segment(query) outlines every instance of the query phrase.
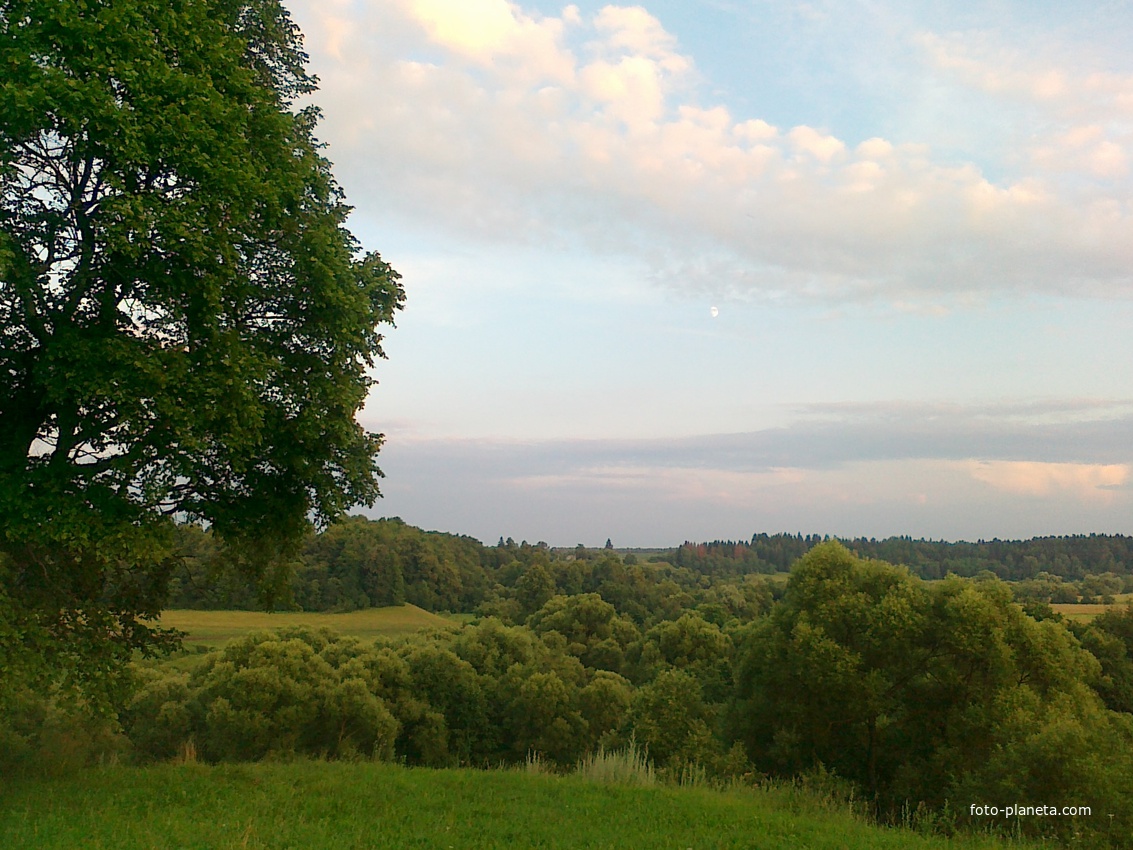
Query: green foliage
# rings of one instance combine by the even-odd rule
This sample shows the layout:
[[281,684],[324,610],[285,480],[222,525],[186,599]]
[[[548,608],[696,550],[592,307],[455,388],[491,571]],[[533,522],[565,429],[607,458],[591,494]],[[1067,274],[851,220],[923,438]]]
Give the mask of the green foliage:
[[[1092,534],[1005,541],[952,542],[893,537],[881,540],[862,538],[842,541],[856,556],[906,565],[918,577],[931,580],[943,578],[950,573],[972,578],[987,570],[1001,579],[1019,582],[1025,594],[1050,602],[1077,602],[1081,596],[1091,599],[1133,590],[1133,536]],[[674,563],[714,577],[787,571],[798,558],[830,538],[816,535],[756,533],[749,541],[686,542],[673,553]]]
[[[483,546],[472,538],[417,529],[396,518],[375,520],[347,515],[320,532],[308,535],[304,548],[284,566],[288,573],[281,599],[302,610],[343,612],[408,603],[433,611],[471,611],[483,602],[493,582],[482,561],[489,560]],[[211,533],[193,525],[181,525],[175,532],[181,565],[172,578],[171,608],[255,608],[260,601],[246,578],[233,569],[233,552]]]
[[[686,613],[676,620],[662,621],[647,632],[642,657],[642,664],[656,668],[660,666],[683,670],[694,676],[710,701],[721,702],[727,699],[731,686],[731,673],[730,664],[733,652],[730,639],[716,625],[705,620],[696,614]],[[652,678],[652,676],[639,674],[639,678]]]
[[590,682],[580,690],[578,696],[579,710],[588,730],[584,748],[589,751],[602,748],[605,742],[616,737],[619,730],[625,727],[632,699],[632,687],[627,680],[615,673],[599,670],[594,675]]
[[298,629],[274,634],[258,633],[231,644],[187,677],[183,673],[151,678],[140,690],[123,716],[124,725],[139,754],[152,758],[168,758],[191,740],[207,760],[253,760],[270,756],[297,755],[392,757],[399,724],[383,700],[372,688],[362,670],[341,664],[351,654],[328,634]]
[[1012,800],[1031,805],[1058,807],[1087,805],[1092,809],[1089,818],[1061,817],[1019,819],[1016,824],[1001,818],[999,826],[1029,835],[1049,837],[1071,844],[1124,847],[1133,831],[1133,813],[1129,807],[1133,796],[1133,718],[1104,711],[1096,702],[1077,695],[1060,696],[1049,702],[1025,692],[1016,695],[1000,730],[1000,742],[986,762],[965,775],[955,790],[956,799],[979,800]]
[[504,678],[503,685],[512,695],[505,707],[509,730],[514,737],[513,753],[521,746],[527,751],[536,751],[559,763],[569,763],[581,755],[586,726],[578,707],[578,689],[553,671],[541,672],[530,672],[513,669]]
[[[339,758],[395,758],[412,765],[526,765],[528,771],[561,772],[579,763],[610,766],[630,742],[646,753],[663,783],[704,786],[757,782],[761,770],[786,787],[817,782],[838,791],[829,798],[867,800],[870,814],[923,829],[987,828],[1075,841],[1083,846],[1121,846],[1133,797],[1133,730],[1129,715],[1110,712],[1097,695],[1117,695],[1133,613],[1114,610],[1087,625],[1032,618],[993,574],[925,583],[900,566],[861,559],[836,542],[812,547],[782,589],[759,577],[682,584],[688,573],[665,564],[647,563],[628,570],[615,556],[562,560],[542,547],[510,544],[478,552],[481,572],[510,600],[533,565],[577,593],[553,595],[519,627],[491,617],[369,644],[307,629],[247,637],[182,672],[147,664],[136,696],[121,718],[139,758],[176,758],[194,748],[207,761],[319,754]],[[400,557],[419,544],[429,546],[438,563],[466,545],[465,539],[419,532],[397,522],[353,521],[323,549],[329,564],[341,542],[365,540]],[[970,802],[1094,806],[1094,816],[1003,821],[969,817]],[[629,613],[655,596],[679,599],[673,616],[637,621]],[[754,600],[769,613],[747,623],[729,612]],[[27,756],[26,738],[8,737]]]
[[435,724],[446,733],[443,761],[436,753],[429,763],[435,766],[477,763],[488,754],[486,744],[492,739],[492,733],[488,726],[487,703],[480,678],[471,664],[459,657],[450,649],[432,644],[409,647],[404,656],[407,665],[413,693],[439,715]]
[[1087,625],[1075,629],[1084,646],[1100,661],[1101,675],[1094,683],[1096,689],[1108,707],[1115,711],[1133,713],[1133,603],[1124,607],[1104,612]]
[[312,539],[306,548],[304,563],[293,582],[296,601],[309,610],[366,608],[399,605],[406,601],[403,557],[396,543],[396,535],[385,533],[391,526],[384,523],[374,523],[357,516],[343,519]]
[[355,503],[372,503],[377,493],[379,435],[364,432],[353,419],[373,381],[367,372],[381,353],[379,326],[390,321],[404,299],[397,275],[377,254],[362,255],[344,223],[349,210],[313,135],[317,112],[293,109],[294,99],[313,90],[298,32],[276,0],[221,0],[172,4],[155,0],[4,0],[0,5],[0,333],[0,551],[6,558],[3,596],[21,628],[36,633],[45,668],[80,687],[120,665],[126,651],[152,646],[161,638],[141,621],[161,610],[174,561],[170,517],[203,519],[228,542],[233,559],[272,591],[275,564],[303,538],[310,515],[324,523]]
[[43,693],[24,687],[12,687],[4,695],[5,709],[0,718],[0,776],[20,777],[39,776],[62,776],[94,764],[116,761],[128,750],[128,743],[120,736],[116,722],[65,692]]
[[194,736],[194,718],[189,705],[191,693],[188,674],[178,672],[164,673],[148,670],[141,673],[142,682],[121,715],[123,725],[128,732],[136,751],[146,759],[165,760],[172,759]]
[[555,583],[550,573],[542,563],[536,562],[525,570],[516,583],[515,588],[515,595],[523,614],[528,615],[538,610],[555,595]]
[[630,719],[636,738],[645,746],[650,757],[660,766],[709,763],[719,755],[720,745],[713,737],[709,725],[713,720],[711,707],[705,703],[699,682],[682,670],[664,670],[651,683],[640,688],[633,697]]
[[[175,568],[169,584],[168,608],[193,608],[209,610],[250,609],[262,608],[262,599],[255,582],[237,568],[236,560],[217,536],[195,523],[179,523],[173,529]],[[286,590],[281,590],[281,595],[286,595]]]
[[[1111,746],[1128,752],[1128,726],[1109,715],[1086,684],[1098,676],[1098,663],[1059,622],[1031,620],[1012,600],[1010,590],[998,580],[965,581],[955,578],[926,586],[902,568],[860,559],[836,542],[814,547],[794,568],[784,599],[767,620],[747,632],[737,675],[741,724],[749,750],[760,768],[793,775],[820,764],[859,784],[882,809],[893,814],[908,799],[941,808],[949,801],[981,799],[1045,800],[1071,805],[1070,798],[1128,805],[1127,785],[1105,785],[1116,772],[1099,769]],[[1049,827],[1031,821],[1022,828],[1041,832]]]
[[[734,622],[749,620],[765,612],[773,602],[774,586],[761,577],[724,577],[712,582],[688,569],[664,563],[631,563],[608,551],[596,558],[551,551],[543,544],[504,542],[490,548],[469,537],[420,530],[396,518],[375,520],[347,516],[308,539],[303,551],[283,567],[290,572],[289,593],[280,598],[305,611],[349,611],[405,601],[429,610],[472,612],[513,624],[525,622],[556,597],[584,597],[602,602],[601,616],[618,615],[599,648],[568,636],[568,642],[604,656],[606,660],[588,659],[586,663],[621,670],[625,662],[617,657],[627,652],[638,636],[629,633],[696,609],[703,619],[723,629]],[[255,588],[234,567],[232,553],[211,533],[191,524],[175,529],[175,550],[181,564],[171,580],[172,607],[253,609],[259,603]],[[541,632],[560,628],[539,626]]]
[[879,741],[879,721],[890,716],[901,699],[900,690],[924,665],[926,653],[918,648],[915,637],[924,620],[928,594],[902,570],[878,563],[861,562],[836,542],[814,547],[793,571],[785,599],[749,637],[739,673],[740,696],[750,702],[745,719],[749,749],[760,766],[794,774],[820,761],[876,790],[883,761],[889,755]]
[[626,617],[618,615],[615,608],[595,592],[572,596],[556,596],[550,599],[537,611],[528,618],[527,625],[538,635],[559,634],[565,639],[567,651],[576,657],[588,668],[623,672],[625,651],[629,645],[641,636],[635,624]]

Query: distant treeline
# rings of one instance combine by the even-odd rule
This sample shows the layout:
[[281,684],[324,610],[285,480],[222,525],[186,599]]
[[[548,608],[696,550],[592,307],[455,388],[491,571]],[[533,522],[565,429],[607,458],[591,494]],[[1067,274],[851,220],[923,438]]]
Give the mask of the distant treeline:
[[[622,556],[610,549],[575,548],[567,554],[554,552],[545,544],[516,543],[510,539],[488,547],[473,538],[417,529],[396,518],[375,520],[351,516],[312,537],[291,566],[289,582],[276,606],[312,611],[342,611],[407,603],[432,611],[464,612],[497,617],[506,623],[521,623],[554,596],[594,593],[639,625],[675,618],[693,609],[712,622],[722,622],[729,617],[751,618],[769,607],[775,589],[759,575],[710,577],[695,569],[673,565],[667,561],[642,562],[633,553]],[[231,559],[208,532],[192,525],[179,527],[181,566],[171,583],[169,608],[250,609],[261,607],[261,600],[246,577],[231,568]]]
[[[623,613],[641,623],[696,608],[713,620],[766,606],[775,588],[758,577],[785,571],[828,536],[759,533],[747,541],[690,542],[644,559],[607,548],[553,550],[545,544],[516,543],[509,538],[489,547],[471,537],[424,531],[395,518],[377,520],[351,516],[312,537],[290,565],[279,606],[311,611],[338,611],[410,603],[431,611],[469,612],[498,616],[505,622],[518,623],[553,596],[597,593]],[[943,542],[899,537],[842,541],[856,556],[905,565],[918,577],[932,581],[953,574],[966,578],[990,574],[1012,583],[1016,597],[1049,603],[1108,601],[1117,594],[1133,591],[1133,539],[1119,534],[1036,538],[1026,541]],[[262,601],[247,578],[230,569],[230,559],[208,532],[191,525],[178,527],[181,565],[171,584],[170,607],[224,609],[261,607]]]
[[[1004,580],[1019,581],[1038,578],[1044,573],[1069,581],[1079,581],[1089,576],[1110,573],[1122,577],[1133,575],[1133,536],[1092,534],[1085,535],[1035,538],[1023,541],[946,542],[899,537],[840,540],[846,547],[859,556],[907,566],[919,577],[928,580],[940,579],[951,573],[965,578],[989,572]],[[830,536],[758,533],[748,541],[686,542],[675,551],[673,563],[709,575],[786,572],[796,560]]]

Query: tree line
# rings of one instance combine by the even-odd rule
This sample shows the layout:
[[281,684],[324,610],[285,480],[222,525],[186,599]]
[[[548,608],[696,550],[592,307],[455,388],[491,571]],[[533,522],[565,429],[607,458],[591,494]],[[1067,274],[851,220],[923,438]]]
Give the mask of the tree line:
[[[843,539],[842,543],[858,556],[906,565],[919,578],[931,580],[941,579],[950,574],[967,577],[990,573],[1006,581],[1021,581],[1042,578],[1044,574],[1068,582],[1079,582],[1090,576],[1110,574],[1119,578],[1117,593],[1133,591],[1133,537],[1122,535],[1089,534],[1083,535],[1037,537],[1030,540],[959,542],[925,540],[902,536],[883,539],[865,538]],[[830,539],[828,535],[777,534],[757,533],[748,541],[685,542],[673,552],[672,562],[709,575],[728,575],[785,571],[795,561],[815,546]]]
[[[643,560],[632,554],[618,557],[612,548],[556,550],[544,545],[501,540],[490,547],[471,537],[418,529],[396,518],[376,520],[348,516],[319,533],[310,533],[299,551],[284,566],[280,583],[270,588],[280,594],[277,605],[308,611],[341,611],[410,603],[431,611],[491,613],[510,623],[518,623],[553,595],[597,591],[641,621],[667,611],[702,606],[710,618],[720,619],[713,606],[729,611],[761,604],[760,599],[776,592],[776,585],[760,581],[761,576],[786,572],[796,560],[828,539],[817,535],[757,534],[749,541],[690,542]],[[1119,594],[1133,592],[1133,539],[1118,535],[1093,535],[1004,542],[952,543],[898,537],[880,541],[861,538],[842,542],[856,556],[904,564],[921,579],[991,575],[1011,582],[1015,597],[1040,603],[1111,602]],[[263,585],[250,582],[230,550],[209,532],[196,525],[180,525],[176,531],[176,548],[180,559],[170,581],[168,607],[230,609],[263,607]]]
[[[596,593],[638,624],[676,616],[694,608],[716,623],[729,616],[754,616],[768,606],[776,588],[759,575],[716,578],[663,561],[645,562],[632,555],[620,556],[611,549],[588,550],[581,546],[564,555],[545,545],[501,540],[496,546],[485,546],[473,538],[415,528],[396,518],[375,520],[349,516],[318,534],[311,534],[301,552],[288,564],[289,580],[276,604],[308,611],[346,611],[369,607],[410,603],[431,611],[466,612],[494,616],[509,624],[521,623],[555,595]],[[168,607],[228,609],[262,607],[262,594],[239,568],[222,542],[198,526],[184,525],[177,528],[181,563],[171,579]]]

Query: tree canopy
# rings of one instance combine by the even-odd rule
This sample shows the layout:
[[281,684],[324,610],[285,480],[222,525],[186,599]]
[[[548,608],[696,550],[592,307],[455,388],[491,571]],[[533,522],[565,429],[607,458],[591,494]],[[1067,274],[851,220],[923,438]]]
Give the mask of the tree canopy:
[[300,541],[311,517],[320,523],[378,496],[376,456],[381,440],[354,420],[373,380],[368,371],[382,354],[380,329],[404,302],[398,274],[375,253],[363,254],[345,225],[349,209],[313,134],[318,110],[297,102],[316,88],[306,68],[301,35],[277,0],[211,0],[181,4],[160,0],[0,0],[0,559],[0,663],[32,649],[61,663],[77,646],[112,654],[152,643],[156,635],[139,620],[160,610],[170,569],[170,520],[180,518],[203,521],[238,551],[264,556]]
[[[1027,750],[1038,730],[1070,729],[1084,739],[1116,735],[1089,684],[1097,678],[1099,664],[1058,621],[1035,621],[1013,602],[1009,586],[995,579],[965,580],[953,576],[930,585],[910,575],[906,568],[858,558],[838,542],[827,542],[815,547],[794,566],[784,599],[747,634],[736,673],[742,733],[757,764],[777,772],[798,772],[819,763],[860,784],[878,804],[896,810],[907,799],[943,806],[945,800],[992,798],[991,787],[1010,771],[1030,771],[1031,783],[1040,777],[1038,761],[1009,767],[1003,753]],[[1069,800],[1081,785],[1052,769],[1043,779],[1048,797]],[[1002,756],[998,774],[986,766]],[[1064,748],[1066,759],[1079,756]]]

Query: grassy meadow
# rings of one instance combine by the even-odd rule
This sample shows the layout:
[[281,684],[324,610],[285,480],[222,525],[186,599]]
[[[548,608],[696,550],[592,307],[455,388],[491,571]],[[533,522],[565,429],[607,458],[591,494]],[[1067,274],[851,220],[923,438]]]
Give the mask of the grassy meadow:
[[1067,619],[1079,622],[1087,622],[1102,613],[1112,608],[1112,605],[1096,603],[1057,603],[1050,605],[1052,609]]
[[562,777],[514,770],[483,771],[411,769],[389,764],[301,761],[208,767],[200,764],[168,764],[145,768],[107,767],[85,770],[64,778],[21,781],[0,794],[0,846],[100,850],[179,848],[336,848],[609,848],[744,848],[748,850],[855,850],[859,848],[903,850],[977,850],[1008,846],[984,836],[952,840],[868,825],[849,812],[788,788],[721,792],[702,788],[636,787],[600,784],[577,776]]
[[1098,615],[1115,608],[1123,607],[1133,602],[1133,593],[1115,595],[1113,604],[1089,603],[1055,603],[1051,605],[1052,609],[1068,619],[1080,622],[1087,622]]
[[159,623],[161,627],[177,629],[186,633],[185,646],[221,647],[230,640],[254,631],[300,626],[316,628],[328,627],[344,635],[350,635],[364,640],[412,633],[431,628],[451,627],[458,622],[408,604],[400,606],[364,609],[346,613],[182,610],[168,610],[162,613]]

